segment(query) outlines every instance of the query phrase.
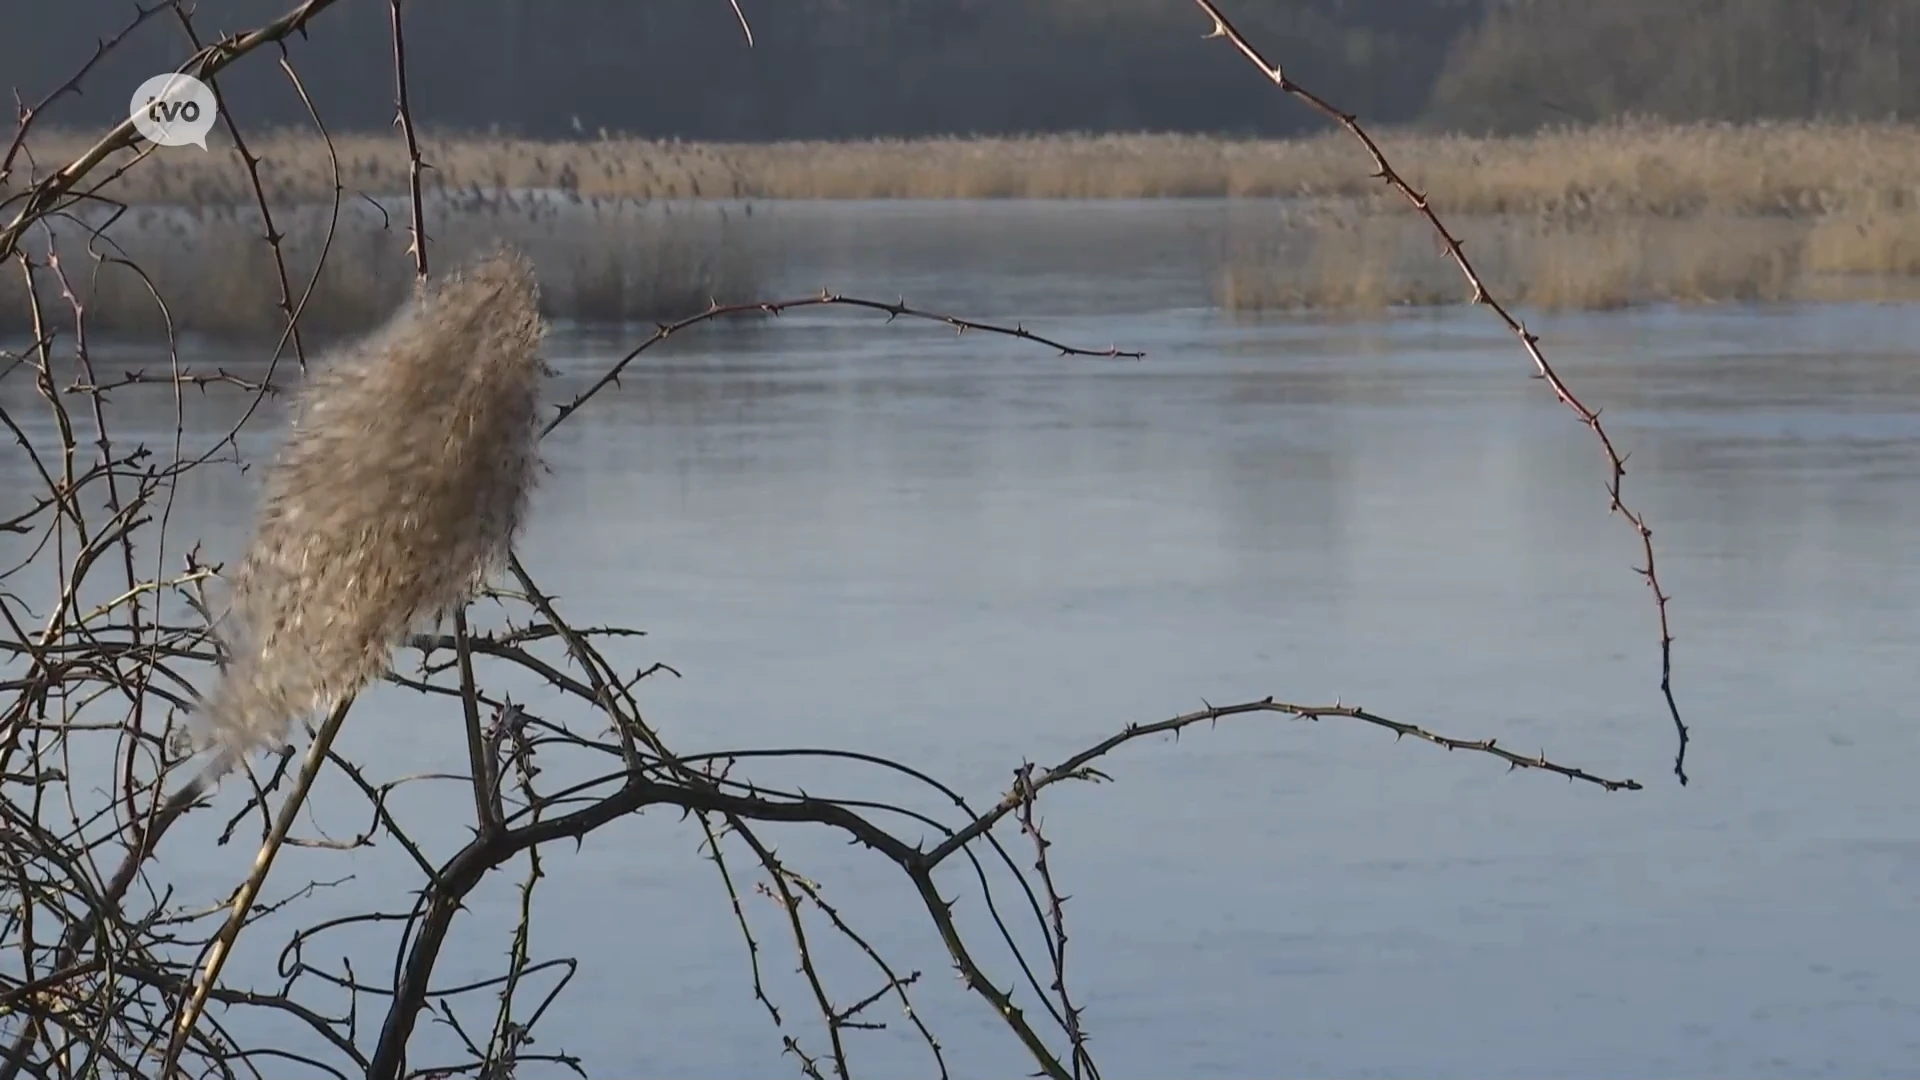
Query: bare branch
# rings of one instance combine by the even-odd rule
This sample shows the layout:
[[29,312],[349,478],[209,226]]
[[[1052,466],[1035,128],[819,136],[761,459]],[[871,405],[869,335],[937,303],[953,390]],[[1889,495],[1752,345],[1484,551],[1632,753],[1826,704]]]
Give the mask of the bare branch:
[[1673,770],[1681,786],[1688,784],[1685,761],[1690,735],[1672,691],[1672,636],[1668,614],[1668,597],[1657,575],[1651,529],[1640,514],[1630,509],[1623,500],[1625,461],[1600,422],[1599,414],[1574,395],[1546,358],[1537,337],[1489,292],[1456,236],[1442,222],[1425,195],[1415,190],[1390,163],[1378,144],[1352,113],[1343,111],[1286,76],[1281,67],[1267,60],[1234,26],[1213,0],[1194,0],[1214,23],[1208,38],[1225,38],[1275,86],[1349,132],[1364,148],[1373,165],[1373,175],[1400,195],[1427,221],[1471,289],[1471,303],[1488,307],[1517,338],[1537,373],[1556,395],[1596,436],[1609,468],[1607,487],[1611,510],[1620,514],[1635,531],[1641,543],[1644,565],[1636,570],[1652,592],[1656,608],[1661,662],[1659,687],[1678,738]]

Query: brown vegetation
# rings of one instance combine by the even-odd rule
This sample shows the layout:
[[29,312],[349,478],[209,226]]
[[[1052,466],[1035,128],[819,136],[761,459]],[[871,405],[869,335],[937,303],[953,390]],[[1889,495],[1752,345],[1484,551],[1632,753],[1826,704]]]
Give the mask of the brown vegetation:
[[[716,299],[746,299],[760,291],[761,265],[736,234],[725,207],[644,205],[610,201],[589,207],[497,200],[475,206],[435,205],[430,247],[435,257],[460,263],[503,241],[527,252],[542,270],[542,312],[551,318],[616,323],[682,316]],[[51,222],[72,281],[95,329],[131,333],[187,331],[272,341],[285,329],[278,272],[257,213],[249,208],[218,205],[183,209],[152,207],[133,211],[104,228],[105,240],[73,220]],[[314,339],[359,333],[385,320],[412,284],[403,215],[360,202],[343,206],[337,225],[326,207],[287,208],[274,213],[295,301],[306,294],[299,325]],[[0,278],[0,327],[26,328],[32,319],[25,288],[17,274]],[[41,277],[41,303],[66,309],[53,277]],[[29,249],[44,247],[44,233],[28,237]]]
[[[1461,217],[1454,222],[1493,289],[1520,304],[1550,310],[1609,310],[1655,303],[1695,304],[1805,300],[1879,300],[1920,298],[1920,212],[1800,217],[1708,213],[1678,218],[1640,214]],[[1370,313],[1397,306],[1430,306],[1464,303],[1470,295],[1435,254],[1423,221],[1338,203],[1298,214],[1272,233],[1232,245],[1216,280],[1215,297],[1222,307],[1236,311],[1320,309]]]
[[[1381,194],[1357,163],[1355,147],[1341,135],[1259,140],[1161,135],[703,144],[624,139],[543,142],[502,139],[429,138],[423,146],[431,191],[475,208],[502,201],[511,190],[550,189],[583,199],[759,198],[763,199],[1281,197]],[[1389,152],[1408,162],[1407,177],[1453,213],[1522,213],[1569,208],[1661,214],[1717,211],[1763,214],[1896,210],[1920,205],[1920,127],[1891,123],[1694,124],[1623,123],[1548,131],[1522,137],[1470,137],[1401,130],[1380,135]],[[250,204],[253,191],[237,154],[220,139],[215,152],[160,150],[101,193],[134,204]],[[329,200],[335,181],[325,143],[309,134],[255,138],[267,195],[275,202]],[[405,147],[388,137],[336,137],[343,183],[350,193],[401,195],[407,190]],[[40,133],[33,144],[42,157],[76,151],[84,140],[71,134]]]
[[[1329,308],[1361,310],[1464,299],[1402,206],[1355,166],[1356,150],[1339,136],[1257,141],[1163,135],[708,145],[630,140],[551,142],[433,138],[424,145],[438,248],[459,259],[500,237],[525,246],[546,269],[550,316],[615,322],[677,315],[755,290],[765,253],[749,255],[723,208],[682,201],[715,199],[1284,197],[1290,201],[1258,236],[1236,236],[1224,261],[1216,297],[1228,309]],[[1913,296],[1920,271],[1920,128],[1888,123],[1804,123],[1742,126],[1628,123],[1515,137],[1440,136],[1401,130],[1382,137],[1388,151],[1407,161],[1409,179],[1462,226],[1507,296],[1541,307],[1608,308],[1644,303]],[[160,283],[181,327],[278,335],[277,282],[236,154],[157,151],[105,192],[142,207],[114,235]],[[318,332],[356,332],[376,322],[406,287],[404,228],[355,199],[333,244],[351,258],[329,259],[309,303],[306,325]],[[304,282],[324,235],[334,173],[322,142],[286,133],[254,143],[271,200],[308,203],[287,221],[296,276]],[[340,138],[337,148],[348,192],[386,197],[406,191],[405,147],[392,138]],[[90,312],[105,328],[153,329],[161,318],[143,283],[123,266],[103,267]],[[0,320],[18,324],[25,315],[18,282],[0,282]],[[78,138],[41,136],[35,145],[66,152]]]

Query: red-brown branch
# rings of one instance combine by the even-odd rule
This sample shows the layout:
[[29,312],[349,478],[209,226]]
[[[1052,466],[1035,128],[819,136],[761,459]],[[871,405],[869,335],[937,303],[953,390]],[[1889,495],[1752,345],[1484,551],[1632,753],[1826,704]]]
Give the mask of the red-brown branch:
[[1463,250],[1462,243],[1433,211],[1425,194],[1415,190],[1391,164],[1377,143],[1352,114],[1343,110],[1287,77],[1281,67],[1270,62],[1238,31],[1213,0],[1194,0],[1215,24],[1209,38],[1225,38],[1278,88],[1343,128],[1362,144],[1374,165],[1373,175],[1395,190],[1428,222],[1472,290],[1471,303],[1489,308],[1518,339],[1537,372],[1557,397],[1596,435],[1609,469],[1607,489],[1612,511],[1619,512],[1635,531],[1641,543],[1644,565],[1635,568],[1653,593],[1658,621],[1661,665],[1660,690],[1678,737],[1673,770],[1681,785],[1688,784],[1685,761],[1690,735],[1672,692],[1672,635],[1668,609],[1669,596],[1663,589],[1657,575],[1652,533],[1643,516],[1629,508],[1622,497],[1626,463],[1600,422],[1599,411],[1589,408],[1571,391],[1546,358],[1535,335],[1491,294]]

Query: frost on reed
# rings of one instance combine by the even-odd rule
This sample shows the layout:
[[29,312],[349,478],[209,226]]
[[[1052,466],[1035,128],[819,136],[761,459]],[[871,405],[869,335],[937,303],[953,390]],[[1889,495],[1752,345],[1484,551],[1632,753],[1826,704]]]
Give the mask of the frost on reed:
[[196,744],[219,751],[208,772],[218,777],[251,751],[283,745],[294,720],[356,692],[384,671],[392,651],[416,625],[458,609],[503,564],[524,513],[536,468],[539,383],[546,370],[537,353],[544,334],[532,265],[518,253],[490,255],[408,302],[381,331],[340,350],[302,389],[293,412],[293,429],[269,475],[251,543],[234,578],[230,607],[220,632],[231,660],[196,717]]

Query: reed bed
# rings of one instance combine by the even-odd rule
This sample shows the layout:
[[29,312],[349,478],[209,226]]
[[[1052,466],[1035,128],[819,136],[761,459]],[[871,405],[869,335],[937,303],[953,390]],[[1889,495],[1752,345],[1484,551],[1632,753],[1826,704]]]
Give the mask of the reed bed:
[[[1920,298],[1920,212],[1836,213],[1806,217],[1708,212],[1687,216],[1589,212],[1541,215],[1461,215],[1451,222],[1492,290],[1515,303],[1544,310],[1612,310],[1646,305],[1813,300],[1908,300]],[[1294,211],[1271,231],[1236,237],[1226,245],[1215,284],[1215,302],[1229,311],[1309,310],[1375,313],[1388,308],[1449,305],[1468,301],[1467,289],[1422,220],[1347,200]]]
[[[609,201],[582,205],[526,198],[471,205],[441,198],[429,209],[431,254],[461,263],[504,242],[528,254],[541,273],[541,311],[547,318],[613,324],[684,316],[711,303],[753,299],[760,293],[764,260],[738,233],[736,217],[724,206]],[[64,272],[84,306],[89,327],[112,332],[155,333],[167,328],[241,340],[275,340],[285,328],[279,272],[257,211],[231,205],[136,208],[114,219],[59,220],[52,229]],[[329,207],[306,205],[273,210],[295,303],[308,294],[300,318],[304,335],[321,340],[364,332],[384,321],[413,284],[404,209],[359,202],[344,204],[335,225]],[[32,326],[27,289],[18,275],[0,276],[0,328],[18,330]],[[41,271],[38,298],[55,319],[71,317],[57,277]],[[30,236],[28,250],[44,256],[45,234]]]
[[[458,259],[502,239],[520,246],[542,267],[548,317],[612,323],[683,315],[711,299],[751,299],[778,251],[750,250],[726,207],[729,199],[1278,198],[1270,223],[1224,244],[1214,297],[1227,310],[1320,309],[1359,311],[1463,301],[1465,291],[1406,207],[1358,168],[1351,139],[1335,134],[1283,141],[1167,135],[898,140],[837,143],[701,144],[610,137],[557,142],[441,136],[423,145],[436,245]],[[1535,308],[1606,309],[1663,302],[1890,299],[1920,297],[1920,126],[1837,122],[1737,126],[1627,123],[1495,139],[1397,130],[1380,136],[1384,148],[1461,230],[1499,294]],[[101,192],[133,207],[113,239],[161,285],[176,326],[225,334],[279,334],[279,279],[252,205],[254,189],[230,146],[160,151]],[[398,199],[408,186],[403,143],[388,135],[334,138],[349,209],[308,305],[304,325],[317,334],[359,333],[375,323],[409,284]],[[301,289],[314,264],[335,182],[326,144],[309,133],[283,132],[255,139],[264,189],[290,239],[290,270]],[[89,266],[89,317],[106,329],[154,331],[164,320],[143,282],[125,265]],[[17,280],[0,280],[0,327],[26,322],[25,290]],[[81,136],[38,132],[31,147],[43,162],[80,150]],[[384,214],[359,196],[389,201]]]
[[[426,181],[440,196],[484,204],[514,190],[551,189],[582,199],[907,199],[1377,196],[1350,138],[1331,133],[1299,139],[1253,140],[1161,134],[719,144],[608,137],[561,142],[446,136],[425,139]],[[1791,123],[1743,126],[1625,123],[1496,139],[1400,130],[1380,133],[1381,142],[1414,182],[1454,213],[1509,214],[1571,209],[1652,214],[1799,214],[1897,211],[1920,204],[1920,126],[1886,123]],[[216,130],[214,151],[165,150],[111,185],[107,193],[128,203],[247,204],[253,192],[237,155]],[[255,138],[265,186],[274,202],[330,199],[334,178],[325,144],[309,132],[284,132]],[[393,196],[406,191],[406,159],[401,142],[384,134],[335,137],[347,190]],[[40,161],[62,160],[87,141],[78,135],[42,131],[31,144]]]

